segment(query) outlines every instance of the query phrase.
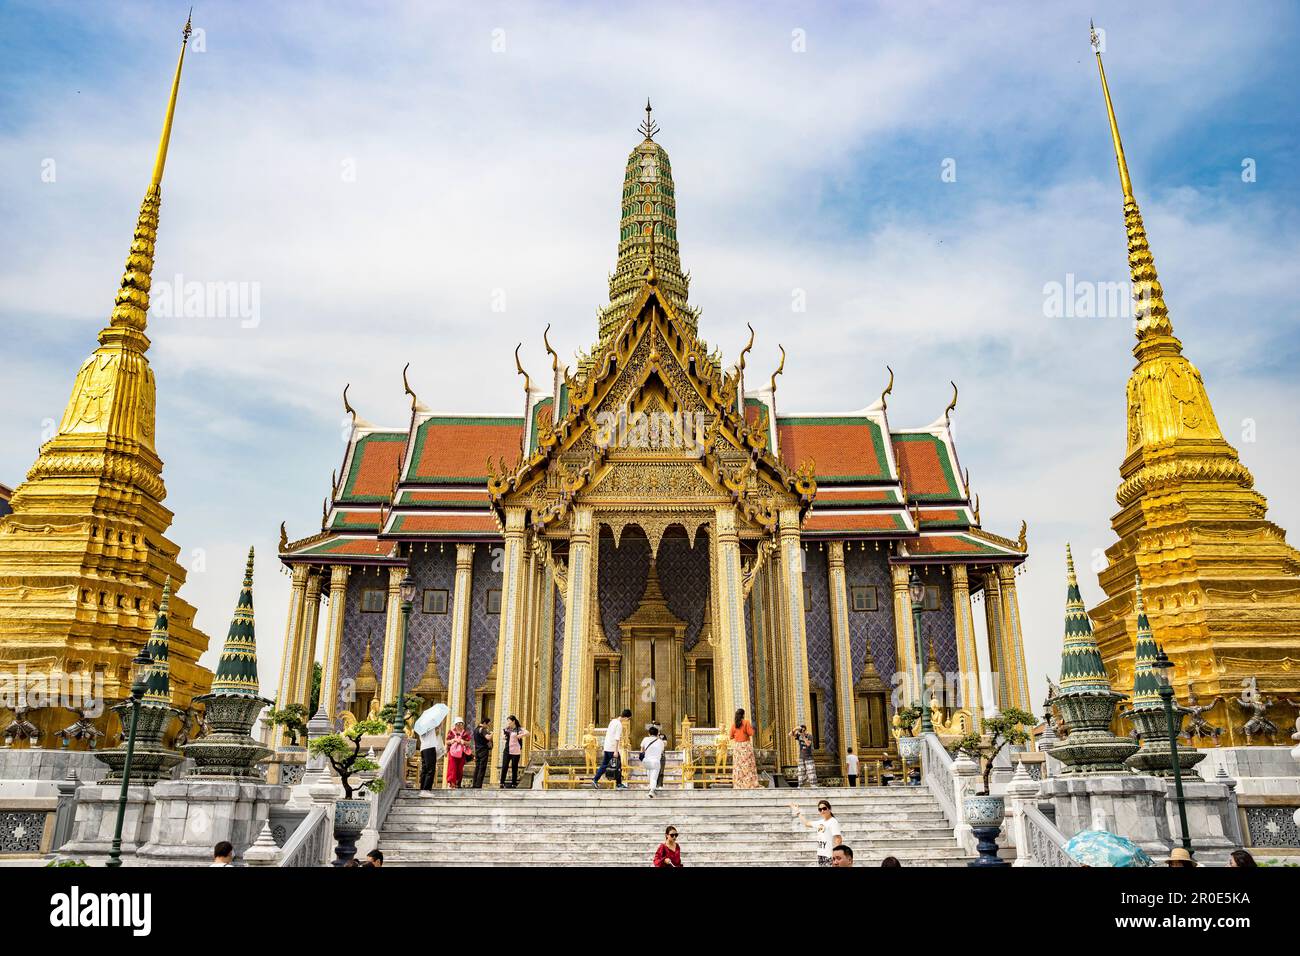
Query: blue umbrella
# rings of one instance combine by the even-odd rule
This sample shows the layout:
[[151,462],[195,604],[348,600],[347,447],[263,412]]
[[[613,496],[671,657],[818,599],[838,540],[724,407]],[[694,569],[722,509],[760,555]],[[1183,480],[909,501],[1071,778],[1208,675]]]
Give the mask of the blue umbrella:
[[1074,861],[1089,867],[1151,867],[1156,865],[1150,856],[1139,846],[1129,839],[1104,830],[1085,830],[1075,835],[1066,843],[1064,850]]

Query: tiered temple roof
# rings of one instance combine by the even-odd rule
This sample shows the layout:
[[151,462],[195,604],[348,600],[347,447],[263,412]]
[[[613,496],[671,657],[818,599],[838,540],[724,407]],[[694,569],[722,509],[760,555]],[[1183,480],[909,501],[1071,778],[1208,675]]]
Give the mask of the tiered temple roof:
[[894,428],[888,419],[887,400],[893,384],[869,407],[850,413],[782,414],[777,410],[775,374],[764,388],[745,391],[745,356],[723,376],[720,361],[696,335],[696,313],[686,303],[688,279],[681,271],[678,252],[675,195],[667,154],[653,138],[657,129],[647,112],[643,141],[629,154],[623,192],[617,265],[612,277],[610,304],[600,311],[599,339],[590,353],[578,353],[577,374],[571,378],[546,340],[552,360],[551,388],[535,387],[525,372],[524,415],[438,415],[421,404],[407,383],[413,409],[406,427],[380,428],[358,418],[345,397],[345,408],[355,416],[346,453],[324,509],[321,532],[293,543],[284,534],[280,552],[287,563],[401,564],[400,542],[458,542],[500,538],[503,532],[488,480],[546,464],[545,452],[572,417],[570,403],[596,377],[613,375],[618,342],[649,294],[674,316],[692,373],[731,409],[742,431],[747,426],[754,455],[788,474],[815,476],[816,493],[804,517],[803,535],[809,539],[897,541],[896,557],[909,563],[1021,563],[1026,553],[1023,531],[1019,542],[983,531],[949,427],[957,396],[939,419],[921,428]]

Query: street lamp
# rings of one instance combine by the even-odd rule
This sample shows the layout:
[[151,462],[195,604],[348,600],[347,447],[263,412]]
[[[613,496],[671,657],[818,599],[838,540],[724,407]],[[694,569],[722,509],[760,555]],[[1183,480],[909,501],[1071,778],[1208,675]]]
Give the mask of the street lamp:
[[406,723],[405,689],[406,673],[406,651],[409,623],[417,588],[416,584],[408,570],[399,584],[400,606],[402,616],[400,644],[398,650],[398,674],[399,678],[397,690],[396,717],[393,728],[393,735],[404,736]]
[[132,663],[130,692],[131,716],[127,740],[127,747],[122,773],[122,782],[119,797],[114,835],[107,865],[109,867],[120,867],[122,834],[135,741],[142,698],[146,690],[147,680],[153,661],[146,647],[142,647]]
[[1159,694],[1163,702],[1169,736],[1170,755],[1172,760],[1176,794],[1183,847],[1189,854],[1193,854],[1186,813],[1177,741],[1181,716],[1176,723],[1174,713],[1174,691],[1168,672],[1174,666],[1172,661],[1165,653],[1162,647],[1158,647],[1158,654],[1152,665],[1156,670],[1159,683]]
[[921,621],[921,614],[924,607],[926,588],[915,567],[911,566],[908,584],[912,608],[915,651],[915,675],[917,691],[921,698],[919,706],[921,711],[921,734],[928,734],[933,732],[928,703],[925,699]]

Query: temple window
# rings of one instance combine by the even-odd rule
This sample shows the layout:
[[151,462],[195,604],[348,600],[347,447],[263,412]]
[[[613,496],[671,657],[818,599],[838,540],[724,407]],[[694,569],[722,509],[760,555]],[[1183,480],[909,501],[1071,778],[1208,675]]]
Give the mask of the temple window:
[[444,589],[425,589],[423,593],[423,599],[422,612],[428,614],[446,614],[448,610],[448,591]]
[[386,607],[385,592],[381,589],[365,589],[362,594],[362,605],[361,610],[366,613],[381,613],[385,611]]
[[501,613],[501,589],[489,589],[486,593],[486,610],[488,614],[497,615]]
[[875,586],[862,585],[850,587],[852,611],[875,611],[879,609],[877,593]]
[[940,600],[940,589],[936,586],[926,586],[923,609],[927,611],[932,611],[939,610],[941,605]]

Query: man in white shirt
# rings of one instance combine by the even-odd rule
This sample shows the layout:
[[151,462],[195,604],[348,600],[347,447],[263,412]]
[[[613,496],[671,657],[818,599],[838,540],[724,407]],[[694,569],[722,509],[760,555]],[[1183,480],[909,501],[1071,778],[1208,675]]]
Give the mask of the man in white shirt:
[[663,754],[666,748],[666,738],[658,732],[658,728],[651,725],[648,735],[641,741],[640,750],[643,755],[642,764],[647,773],[649,789],[648,796],[654,798],[662,765]]
[[630,709],[624,709],[621,716],[610,721],[604,739],[602,759],[592,784],[593,788],[598,788],[600,779],[613,762],[613,766],[611,771],[614,777],[617,789],[627,789],[622,781],[621,770],[621,762],[616,757],[623,732],[622,718],[629,718],[633,715]]
[[442,744],[441,734],[436,726],[419,735],[420,743],[420,791],[427,791],[432,790],[436,779],[436,772]]
[[859,757],[854,753],[852,748],[848,748],[846,758],[846,772],[849,787],[856,787],[857,783],[859,767]]

